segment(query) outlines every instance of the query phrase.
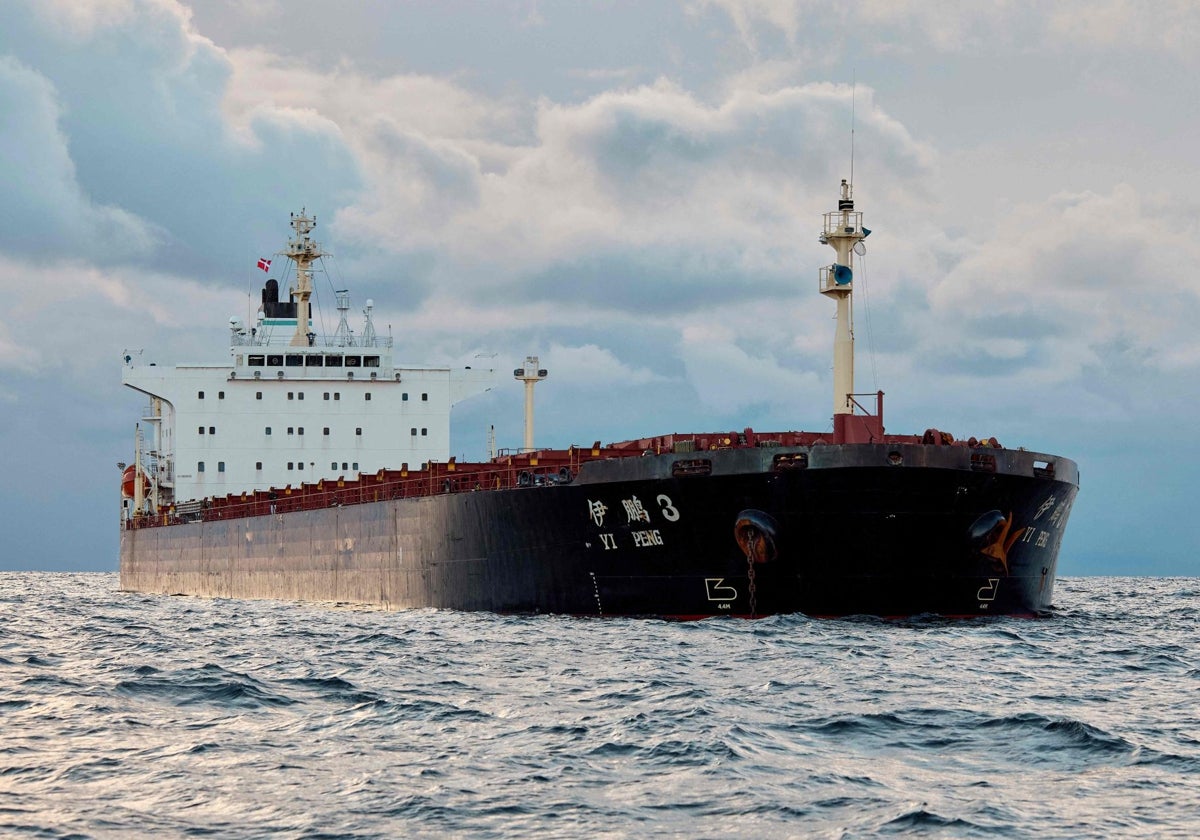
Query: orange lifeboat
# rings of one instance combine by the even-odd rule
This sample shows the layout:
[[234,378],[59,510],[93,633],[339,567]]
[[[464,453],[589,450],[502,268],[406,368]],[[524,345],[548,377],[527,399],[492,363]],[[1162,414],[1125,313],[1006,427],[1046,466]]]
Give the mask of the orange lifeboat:
[[[135,489],[135,477],[137,469],[135,465],[130,465],[125,468],[122,478],[122,498],[133,498]],[[143,473],[141,474],[143,495],[149,492],[150,485],[149,478]]]

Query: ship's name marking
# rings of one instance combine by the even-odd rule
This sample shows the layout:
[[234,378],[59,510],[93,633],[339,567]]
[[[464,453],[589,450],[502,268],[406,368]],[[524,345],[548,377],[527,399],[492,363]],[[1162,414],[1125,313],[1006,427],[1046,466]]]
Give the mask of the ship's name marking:
[[599,536],[606,550],[613,550],[617,548],[616,540],[613,534],[609,533],[601,533]]
[[658,529],[651,530],[631,531],[635,547],[661,546],[664,545],[662,537]]
[[627,523],[640,522],[650,523],[649,513],[645,509],[643,504],[637,496],[633,496],[629,499],[621,500],[627,517]]
[[593,501],[588,499],[589,516],[597,527],[603,527],[605,515],[608,509],[601,501]]
[[662,507],[662,513],[665,520],[672,522],[677,522],[680,518],[680,512],[674,507],[670,498],[664,494],[657,495],[657,501]]
[[[640,523],[651,524],[651,510],[648,510],[638,496],[634,495],[626,499],[620,500],[621,508],[626,514],[627,524]],[[597,529],[605,527],[605,520],[610,507],[602,500],[595,500],[587,499],[588,516]],[[675,507],[670,497],[664,494],[659,494],[656,498],[663,519],[668,522],[676,522],[680,520],[681,516],[679,509]],[[647,544],[663,544],[659,542]]]
[[1034,517],[1035,520],[1039,519],[1049,508],[1053,507],[1056,501],[1056,496],[1052,494],[1042,504],[1037,511]]
[[1027,528],[1021,540],[1022,543],[1028,543],[1033,542],[1035,547],[1042,548],[1047,547],[1050,532],[1034,528]]
[[1058,505],[1048,521],[1059,529],[1064,526],[1066,519],[1071,507],[1071,503],[1065,500]]

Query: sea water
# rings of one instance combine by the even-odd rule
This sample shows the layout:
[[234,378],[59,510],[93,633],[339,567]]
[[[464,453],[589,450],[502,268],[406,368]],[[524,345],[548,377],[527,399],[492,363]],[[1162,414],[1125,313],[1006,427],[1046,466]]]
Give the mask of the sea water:
[[280,602],[216,600],[121,593],[113,574],[0,573],[0,836],[29,837],[876,837],[1192,837],[1200,835],[1200,579],[1078,578],[1058,581],[1056,616],[1044,619],[815,620],[800,616],[673,623],[649,620],[518,617],[425,610],[386,612]]

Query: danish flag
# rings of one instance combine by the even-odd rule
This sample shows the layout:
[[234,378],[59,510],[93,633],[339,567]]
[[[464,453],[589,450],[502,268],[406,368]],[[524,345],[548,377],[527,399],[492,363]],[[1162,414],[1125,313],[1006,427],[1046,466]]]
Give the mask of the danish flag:
[[268,272],[271,264],[271,260],[264,258],[259,258],[257,263],[257,267],[263,271]]

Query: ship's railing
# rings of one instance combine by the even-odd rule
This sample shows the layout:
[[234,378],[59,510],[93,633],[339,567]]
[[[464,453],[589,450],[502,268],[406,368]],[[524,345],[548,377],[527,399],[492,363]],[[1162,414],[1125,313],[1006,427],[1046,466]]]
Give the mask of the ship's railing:
[[[124,522],[127,529],[168,526],[192,522],[218,521],[434,495],[555,486],[572,482],[584,462],[665,454],[685,455],[727,449],[766,447],[810,447],[834,442],[830,432],[757,432],[748,427],[742,431],[692,434],[672,434],[605,445],[596,442],[590,447],[573,446],[563,450],[542,449],[534,452],[503,455],[486,462],[460,463],[455,460],[425,463],[421,469],[382,470],[351,479],[341,478],[180,503],[160,509],[157,514],[137,516]],[[932,428],[923,435],[887,435],[886,443],[945,445],[985,449],[1001,447],[995,438],[960,440]],[[705,474],[703,458],[682,458],[673,473],[677,476]]]
[[841,283],[837,282],[836,266],[830,265],[819,268],[818,285],[819,291],[823,293],[830,290],[839,289],[847,290],[851,288],[849,281]]
[[583,462],[668,453],[688,453],[732,448],[782,445],[807,445],[823,440],[820,434],[800,432],[757,433],[748,428],[740,432],[665,435],[602,446],[597,440],[591,447],[572,446],[564,450],[541,449],[533,452],[504,454],[489,462],[459,463],[453,458],[444,463],[432,462],[415,471],[402,464],[401,470],[382,470],[373,474],[360,474],[354,479],[341,478],[208,499],[161,508],[157,514],[140,516],[128,522],[126,528],[158,527],[188,522],[233,519],[388,500],[477,491],[551,486],[572,482]]
[[[569,450],[543,450],[491,462],[458,464],[454,458],[445,463],[430,462],[419,470],[385,470],[351,479],[341,478],[272,489],[182,503],[161,509],[157,515],[137,517],[126,526],[132,528],[157,527],[189,522],[224,520],[451,493],[547,486],[572,482],[583,460],[599,456],[599,450],[582,450],[572,446]],[[622,457],[630,453],[616,452],[607,457]]]
[[[872,393],[847,394],[848,402],[853,408],[857,408],[860,414],[870,416],[874,416],[882,418],[883,412],[883,403],[884,393],[882,390]],[[865,398],[874,396],[876,404],[874,412],[871,411],[856,399],[860,397]]]
[[840,235],[861,235],[863,231],[862,220],[864,214],[860,211],[831,211],[824,214],[824,235],[828,237]]
[[[231,333],[231,346],[255,347],[260,346],[289,346],[294,335],[294,329],[280,327],[274,330],[263,330],[253,334]],[[365,348],[384,347],[389,348],[393,346],[393,338],[389,336],[378,336],[366,339],[356,337],[351,341],[335,335],[314,335],[313,343],[309,346],[327,348]]]

